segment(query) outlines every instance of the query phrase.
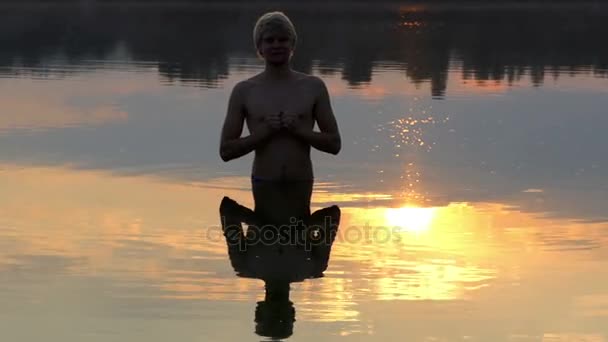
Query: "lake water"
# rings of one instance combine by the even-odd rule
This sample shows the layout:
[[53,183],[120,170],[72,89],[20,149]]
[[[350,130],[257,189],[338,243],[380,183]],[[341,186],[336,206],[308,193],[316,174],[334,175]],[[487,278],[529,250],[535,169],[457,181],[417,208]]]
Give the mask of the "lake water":
[[[343,149],[337,157],[313,152],[316,180],[312,201],[313,210],[337,204],[342,212],[341,223],[324,277],[291,284],[291,341],[608,341],[608,44],[608,10],[596,4],[588,6],[474,8],[411,6],[374,8],[333,6],[285,8],[300,33],[293,68],[322,77],[327,84],[342,135]],[[249,183],[251,156],[225,164],[218,156],[219,131],[225,114],[228,95],[235,83],[262,70],[251,40],[252,23],[268,8],[237,6],[27,7],[0,6],[0,335],[3,341],[257,341],[269,338],[256,334],[257,309],[264,304],[264,281],[235,276],[220,229],[219,204],[225,195],[250,208],[254,205]]]

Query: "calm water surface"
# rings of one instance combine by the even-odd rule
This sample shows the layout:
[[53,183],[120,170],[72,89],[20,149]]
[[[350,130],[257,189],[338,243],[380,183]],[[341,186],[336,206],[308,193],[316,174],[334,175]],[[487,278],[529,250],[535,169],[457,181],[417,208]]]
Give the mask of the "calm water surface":
[[[343,217],[325,277],[291,284],[295,321],[290,340],[508,341],[608,341],[608,163],[608,112],[608,12],[600,7],[556,9],[452,9],[405,7],[383,10],[287,9],[301,35],[293,67],[322,77],[328,86],[343,138],[343,152],[336,157],[313,152],[316,178],[312,209],[339,204]],[[224,195],[252,208],[249,176],[251,157],[225,164],[218,157],[219,131],[232,85],[262,70],[250,40],[253,22],[265,9],[181,7],[0,8],[0,336],[7,341],[256,341],[254,316],[264,296],[264,282],[235,276],[219,226],[219,204]]]

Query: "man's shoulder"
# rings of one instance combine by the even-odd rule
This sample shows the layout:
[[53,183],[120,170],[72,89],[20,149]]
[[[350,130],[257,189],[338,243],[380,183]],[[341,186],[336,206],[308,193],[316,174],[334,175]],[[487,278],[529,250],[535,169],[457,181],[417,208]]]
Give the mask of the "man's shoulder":
[[250,90],[252,88],[258,83],[256,77],[258,76],[254,76],[240,81],[235,84],[233,88],[233,93],[237,95],[238,96],[245,97]]
[[318,86],[324,85],[324,84],[323,80],[319,77],[314,75],[312,75],[305,73],[299,72],[295,72],[296,76],[298,80],[302,81]]
[[326,87],[325,83],[320,77],[313,75],[302,73],[301,72],[299,76],[302,83],[303,81],[306,85],[306,88],[310,91],[318,95],[322,94],[326,91]]
[[253,77],[248,78],[240,81],[235,84],[234,89],[239,91],[246,90],[250,88],[255,85],[257,76],[253,76]]

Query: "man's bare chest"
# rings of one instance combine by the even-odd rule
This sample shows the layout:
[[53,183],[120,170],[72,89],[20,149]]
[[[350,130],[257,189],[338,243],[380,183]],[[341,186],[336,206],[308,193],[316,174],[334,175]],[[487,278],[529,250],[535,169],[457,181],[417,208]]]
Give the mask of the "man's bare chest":
[[257,120],[255,119],[263,120],[263,118],[271,114],[277,114],[281,112],[286,113],[293,113],[307,117],[311,117],[315,103],[315,96],[307,88],[300,86],[292,86],[290,87],[257,87],[250,91],[245,101],[245,108],[250,119]]

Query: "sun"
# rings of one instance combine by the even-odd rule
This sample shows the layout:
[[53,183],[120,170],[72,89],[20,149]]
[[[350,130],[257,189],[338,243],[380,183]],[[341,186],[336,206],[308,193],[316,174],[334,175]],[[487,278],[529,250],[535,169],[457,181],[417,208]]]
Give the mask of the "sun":
[[416,232],[424,232],[429,230],[437,208],[404,207],[400,208],[387,208],[385,212],[385,219],[388,225],[399,227],[405,231]]

